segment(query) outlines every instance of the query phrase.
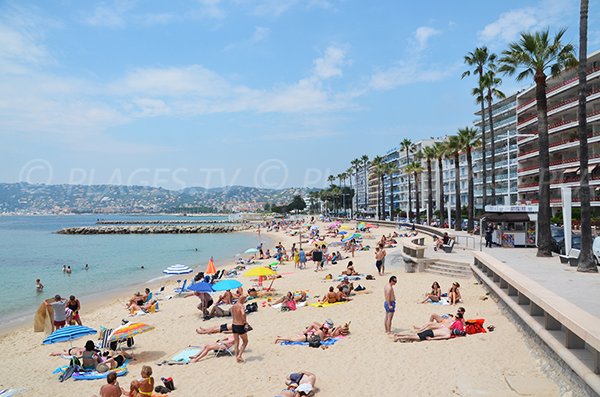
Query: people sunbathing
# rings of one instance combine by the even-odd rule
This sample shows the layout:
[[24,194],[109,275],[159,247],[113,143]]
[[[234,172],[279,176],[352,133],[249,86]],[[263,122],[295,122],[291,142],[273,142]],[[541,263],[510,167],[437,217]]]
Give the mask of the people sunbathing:
[[435,280],[431,287],[431,291],[432,292],[425,294],[425,299],[420,303],[424,303],[428,301],[435,302],[439,302],[441,295],[441,289],[439,283]]
[[347,277],[346,275],[337,287],[339,289],[346,295],[349,296],[352,292],[354,290],[354,286],[352,282],[350,282],[348,276]]
[[443,327],[432,329],[427,329],[421,332],[417,333],[397,333],[393,335],[394,342],[405,342],[422,341],[439,340],[448,339],[452,337],[452,333],[449,327]]
[[195,330],[199,334],[205,334],[226,333],[230,333],[232,332],[232,328],[231,324],[225,323],[218,326],[208,327],[210,328],[204,328],[200,327]]
[[287,397],[310,396],[314,395],[316,379],[316,375],[310,372],[302,370],[287,376],[285,383],[287,388],[278,393],[277,397]]
[[145,313],[151,312],[153,305],[156,310],[157,300],[152,300],[141,305],[141,306],[135,303],[131,304],[128,309],[131,315],[135,314],[136,312],[141,310]]
[[464,307],[459,307],[457,310],[456,316],[449,313],[441,315],[435,313],[430,316],[429,321],[422,326],[414,326],[415,332],[421,332],[427,329],[432,329],[439,328],[444,326],[448,327],[455,321],[459,314],[461,319],[464,317],[465,309]]
[[146,397],[151,396],[154,388],[154,378],[150,375],[152,375],[152,370],[150,366],[144,365],[141,370],[141,380],[133,380],[130,385],[130,390],[128,396],[133,397]]
[[208,315],[204,317],[205,320],[209,319],[213,317],[230,317],[231,315],[231,309],[232,305],[224,304],[220,305],[214,305],[210,311],[209,311]]
[[332,337],[330,333],[330,329],[333,328],[333,323],[330,319],[329,321],[321,325],[317,323],[313,323],[308,327],[299,335],[291,337],[284,337],[278,336],[274,343],[276,344],[282,342],[307,342],[314,336],[318,337],[321,342],[326,340]]
[[320,302],[323,303],[328,303],[332,304],[338,302],[338,295],[335,291],[334,287],[330,286],[328,291],[324,296]]
[[228,350],[232,347],[234,343],[234,339],[233,335],[232,335],[222,340],[218,340],[215,342],[204,346],[202,351],[195,355],[190,357],[190,362],[194,363],[197,362],[203,358],[208,355],[208,353],[212,351],[217,352]]
[[350,276],[354,276],[358,275],[353,266],[353,262],[351,261],[350,261],[347,266],[346,270],[342,272],[343,275]]
[[454,282],[448,293],[448,301],[449,301],[451,305],[453,305],[457,303],[462,302],[462,299],[460,291],[460,285],[458,282]]
[[147,287],[144,294],[143,294],[138,291],[132,296],[126,306],[128,309],[134,304],[138,305],[139,306],[143,306],[147,300],[149,295],[150,291]]
[[342,286],[338,286],[337,299],[338,302],[342,302],[351,301],[352,299],[343,291],[344,287]]

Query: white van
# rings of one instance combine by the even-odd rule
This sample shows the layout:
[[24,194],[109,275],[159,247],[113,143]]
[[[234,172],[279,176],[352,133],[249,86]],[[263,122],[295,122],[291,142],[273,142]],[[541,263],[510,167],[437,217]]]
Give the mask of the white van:
[[593,242],[593,247],[592,245],[594,260],[597,266],[600,266],[600,236],[595,238]]

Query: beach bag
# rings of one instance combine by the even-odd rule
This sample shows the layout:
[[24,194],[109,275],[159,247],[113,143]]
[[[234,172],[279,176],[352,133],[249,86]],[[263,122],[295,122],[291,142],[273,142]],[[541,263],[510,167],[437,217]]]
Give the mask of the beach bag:
[[166,378],[165,379],[164,377],[160,379],[162,380],[165,387],[171,391],[175,390],[174,382],[173,381],[172,377]]
[[258,305],[256,302],[252,302],[254,303],[247,304],[245,309],[245,313],[250,313],[259,311],[258,310]]
[[308,343],[309,347],[317,348],[321,346],[321,340],[320,336],[316,335],[313,335],[308,338]]
[[296,309],[296,302],[293,300],[286,302],[284,306],[283,304],[282,307],[285,306],[287,306],[288,310],[293,311],[297,310]]
[[470,335],[480,333],[485,333],[487,332],[483,326],[485,320],[483,319],[472,319],[470,320],[466,320],[465,323],[465,332]]
[[374,280],[375,278],[371,275],[367,275],[365,279],[368,280]]

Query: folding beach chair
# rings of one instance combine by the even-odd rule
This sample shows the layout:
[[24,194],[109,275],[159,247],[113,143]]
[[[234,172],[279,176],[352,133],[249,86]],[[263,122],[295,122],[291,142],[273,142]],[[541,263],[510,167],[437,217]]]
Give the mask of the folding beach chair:
[[181,288],[175,288],[174,292],[180,295],[181,295],[182,292],[186,292],[187,280],[188,279],[185,279]]
[[219,344],[220,348],[219,349],[214,351],[214,353],[215,357],[226,356],[226,355],[233,356],[234,356],[233,346],[228,348],[224,345],[220,343]]

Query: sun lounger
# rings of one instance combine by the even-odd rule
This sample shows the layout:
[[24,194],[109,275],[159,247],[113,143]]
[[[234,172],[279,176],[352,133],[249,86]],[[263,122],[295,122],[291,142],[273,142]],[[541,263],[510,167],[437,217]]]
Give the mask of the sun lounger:
[[185,279],[181,288],[175,288],[174,292],[178,294],[179,295],[184,292],[187,292],[186,285],[187,287],[187,279]]

